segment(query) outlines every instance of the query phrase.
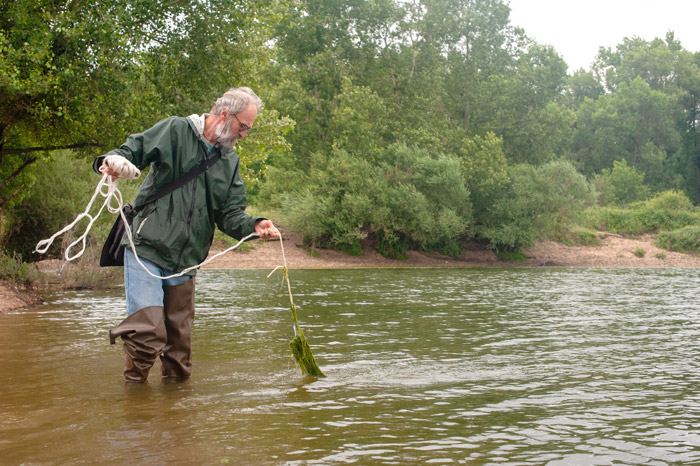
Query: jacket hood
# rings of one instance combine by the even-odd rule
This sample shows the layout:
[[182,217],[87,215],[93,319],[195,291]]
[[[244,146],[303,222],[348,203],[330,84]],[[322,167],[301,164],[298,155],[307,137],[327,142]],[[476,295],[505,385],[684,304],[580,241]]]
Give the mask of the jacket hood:
[[200,136],[202,136],[204,130],[206,117],[210,114],[201,114],[203,115],[192,114],[187,117],[192,123],[195,129],[196,129]]

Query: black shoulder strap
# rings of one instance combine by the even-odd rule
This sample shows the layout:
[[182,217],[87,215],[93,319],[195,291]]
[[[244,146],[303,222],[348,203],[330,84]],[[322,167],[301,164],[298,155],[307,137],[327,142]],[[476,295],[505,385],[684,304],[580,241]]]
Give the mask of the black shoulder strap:
[[138,211],[142,209],[147,205],[164,196],[178,189],[193,179],[216,163],[222,156],[220,149],[216,155],[206,160],[193,169],[184,176],[175,181],[171,184],[162,188],[147,198],[143,204],[134,207],[132,211]]

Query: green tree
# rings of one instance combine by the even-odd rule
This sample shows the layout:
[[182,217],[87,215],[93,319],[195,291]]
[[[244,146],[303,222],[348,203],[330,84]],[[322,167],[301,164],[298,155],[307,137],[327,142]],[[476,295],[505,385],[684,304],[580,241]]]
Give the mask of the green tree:
[[471,194],[470,197],[473,207],[475,222],[479,222],[482,217],[487,213],[494,201],[506,187],[509,181],[508,172],[508,164],[503,152],[503,140],[492,133],[487,133],[484,137],[476,136],[472,138],[463,139],[461,147],[457,153],[461,163],[462,175]]
[[589,71],[578,70],[568,77],[566,89],[569,107],[573,109],[578,109],[583,103],[587,99],[595,100],[605,93],[605,89],[603,85],[593,73]]
[[552,48],[533,45],[527,51],[520,54],[515,71],[505,74],[492,75],[483,86],[485,97],[480,104],[480,112],[484,115],[479,119],[478,132],[491,131],[503,138],[505,156],[512,162],[538,164],[551,160],[566,147],[575,115],[558,101],[564,88],[566,73],[566,64]]
[[382,99],[368,87],[360,86],[354,86],[349,78],[344,78],[341,88],[341,92],[335,98],[336,103],[332,112],[329,127],[333,135],[333,147],[343,149],[351,153],[355,153],[369,159],[375,156],[383,146],[384,142],[388,139],[387,116],[387,110]]
[[[127,0],[86,2],[82,0],[19,0],[0,4],[0,194],[0,222],[3,208],[20,201],[34,181],[33,169],[37,162],[46,161],[49,152],[58,148],[73,148],[80,155],[94,155],[120,144],[128,134],[143,130],[165,116],[206,111],[225,89],[238,85],[256,86],[261,83],[259,76],[271,60],[271,50],[266,44],[278,11],[275,0],[249,2],[226,0],[204,7],[195,0],[173,2],[158,0],[136,3]],[[289,145],[282,137],[294,123],[274,111],[261,115],[259,127],[239,150],[249,179],[263,174],[267,155],[286,151]]]
[[660,91],[653,90],[639,76],[629,84],[621,83],[615,93],[605,95],[596,100],[587,99],[582,105],[578,113],[577,129],[573,144],[574,159],[586,174],[598,173],[606,168],[612,168],[614,160],[626,160],[630,166],[634,167],[646,175],[650,186],[666,186],[673,178],[673,166],[669,167],[669,162],[676,156],[680,146],[680,137],[675,125],[677,108],[674,98]]
[[[41,257],[32,253],[38,241],[48,238],[74,220],[78,214],[83,212],[94,194],[98,177],[92,170],[85,170],[85,164],[82,160],[72,157],[69,151],[56,151],[51,158],[36,166],[35,174],[37,182],[32,189],[27,191],[22,202],[16,203],[7,209],[4,237],[5,241],[4,248],[17,253],[27,260],[34,260]],[[78,223],[74,229],[57,238],[49,252],[51,257],[58,257],[66,246],[79,237],[87,227],[90,219],[86,218]],[[104,239],[114,219],[105,210],[95,223],[88,238],[88,245],[94,245],[93,240],[95,236]],[[125,199],[133,198],[138,184],[130,181],[120,181],[120,188]],[[98,195],[89,214],[95,216],[104,201],[103,197]],[[81,247],[77,246],[71,251],[74,255]]]
[[659,116],[668,125],[675,125],[676,136],[673,150],[669,150],[666,138],[654,142],[654,147],[645,142],[638,145],[654,162],[663,161],[662,168],[657,162],[655,167],[639,167],[647,174],[649,183],[655,190],[673,188],[684,188],[696,200],[700,200],[700,182],[699,184],[700,161],[698,157],[700,136],[697,123],[700,89],[700,61],[697,54],[692,54],[683,48],[672,32],[668,32],[664,40],[658,38],[648,42],[638,38],[626,39],[614,49],[602,49],[598,57],[595,67],[596,72],[609,91],[614,93],[623,89],[623,85],[634,86],[635,80],[642,80],[653,90],[666,96],[671,111]]
[[649,187],[644,184],[644,174],[627,164],[626,160],[614,161],[612,169],[603,169],[601,173],[594,176],[593,185],[598,195],[598,201],[600,205],[623,205],[647,199],[650,193]]

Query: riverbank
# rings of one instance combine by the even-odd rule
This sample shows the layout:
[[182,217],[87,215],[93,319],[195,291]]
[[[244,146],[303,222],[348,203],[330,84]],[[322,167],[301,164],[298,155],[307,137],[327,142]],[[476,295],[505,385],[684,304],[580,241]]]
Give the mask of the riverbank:
[[[637,238],[625,238],[607,234],[600,234],[600,246],[569,246],[549,241],[539,243],[524,251],[529,261],[514,263],[500,261],[493,252],[482,245],[474,243],[467,244],[461,256],[457,258],[409,250],[407,260],[388,259],[373,251],[366,251],[360,256],[352,256],[336,251],[304,248],[300,234],[283,230],[283,244],[289,269],[314,269],[400,267],[452,267],[456,268],[493,267],[613,267],[700,268],[700,257],[693,254],[685,254],[664,250],[655,246],[653,236],[647,235]],[[280,241],[254,241],[245,250],[231,252],[214,260],[204,268],[245,269],[272,269],[283,264]],[[40,294],[26,287],[0,281],[0,314],[20,309],[34,307],[42,303]],[[51,270],[59,265],[59,261],[48,261],[39,267],[44,270]],[[220,250],[211,250],[213,255]]]
[[[409,251],[407,260],[390,259],[382,256],[375,251],[366,251],[360,256],[352,256],[336,251],[317,249],[310,250],[303,247],[301,234],[283,231],[285,254],[290,268],[363,268],[386,267],[528,267],[551,266],[576,267],[700,267],[700,259],[697,255],[679,253],[661,249],[654,245],[654,236],[646,235],[636,238],[624,238],[617,235],[599,233],[599,246],[568,246],[551,241],[541,242],[524,250],[528,262],[504,262],[482,244],[472,243],[466,244],[462,256],[455,258],[433,253]],[[253,242],[253,249],[220,256],[205,267],[211,268],[273,268],[282,264],[281,248],[278,241],[264,242]]]

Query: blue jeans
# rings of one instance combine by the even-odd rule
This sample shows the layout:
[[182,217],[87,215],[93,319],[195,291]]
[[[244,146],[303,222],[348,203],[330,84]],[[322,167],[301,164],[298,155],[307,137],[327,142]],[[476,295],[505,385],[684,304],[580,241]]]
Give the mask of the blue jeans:
[[[136,312],[144,308],[152,306],[157,306],[164,307],[164,287],[169,286],[175,286],[184,283],[193,277],[185,275],[164,280],[152,277],[143,268],[137,261],[132,251],[128,247],[125,252],[124,263],[124,278],[127,308],[127,315],[131,315]],[[174,272],[166,270],[148,260],[139,257],[140,261],[147,267],[149,271],[155,275],[162,277],[173,275]]]

